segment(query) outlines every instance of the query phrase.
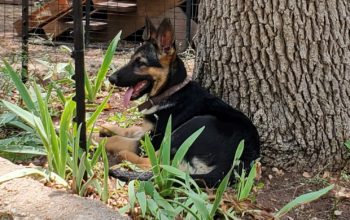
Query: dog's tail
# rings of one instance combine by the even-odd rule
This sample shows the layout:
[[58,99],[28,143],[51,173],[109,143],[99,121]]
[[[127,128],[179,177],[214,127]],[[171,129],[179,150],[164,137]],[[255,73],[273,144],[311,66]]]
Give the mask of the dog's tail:
[[110,169],[109,172],[109,176],[111,176],[125,182],[130,182],[128,181],[135,180],[146,181],[152,178],[153,177],[153,173],[151,171],[145,172],[127,171],[122,170],[118,169]]

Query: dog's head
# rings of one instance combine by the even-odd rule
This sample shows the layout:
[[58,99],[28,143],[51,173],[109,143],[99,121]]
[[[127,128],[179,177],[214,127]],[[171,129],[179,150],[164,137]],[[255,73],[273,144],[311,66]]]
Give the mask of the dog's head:
[[127,105],[130,100],[135,100],[146,94],[147,94],[151,97],[159,94],[170,85],[169,81],[179,81],[179,77],[183,78],[187,77],[185,72],[185,76],[175,76],[178,66],[178,59],[176,54],[174,34],[174,29],[169,18],[165,18],[162,22],[157,30],[148,18],[146,18],[146,26],[143,35],[144,42],[142,46],[140,46],[132,56],[129,63],[114,73],[109,77],[109,81],[113,84],[120,87],[129,87],[124,98],[124,104]]

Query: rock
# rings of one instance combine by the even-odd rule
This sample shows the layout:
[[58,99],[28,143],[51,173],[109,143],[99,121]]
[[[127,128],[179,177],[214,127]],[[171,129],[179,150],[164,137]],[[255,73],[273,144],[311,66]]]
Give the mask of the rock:
[[[88,199],[60,190],[58,190],[48,187],[29,177],[25,177],[23,178],[17,178],[0,184],[0,213],[4,213],[13,219],[23,218],[23,213],[27,216],[34,216],[38,219],[112,219],[116,220],[129,218],[122,216],[116,211],[108,207],[100,201]],[[22,168],[0,157],[0,176],[20,168]]]

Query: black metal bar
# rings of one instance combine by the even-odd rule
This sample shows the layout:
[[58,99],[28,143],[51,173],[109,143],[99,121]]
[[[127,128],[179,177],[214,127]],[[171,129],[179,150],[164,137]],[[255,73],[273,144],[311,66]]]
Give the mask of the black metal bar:
[[84,45],[83,26],[82,17],[83,19],[82,8],[82,0],[73,0],[73,14],[74,20],[73,24],[74,44],[74,48],[73,55],[75,62],[75,73],[74,78],[76,85],[76,94],[74,98],[76,102],[77,106],[76,111],[76,121],[78,125],[81,125],[80,140],[80,147],[84,150],[86,150],[86,138],[85,109],[85,100],[84,77],[85,68],[84,59]]
[[27,81],[28,77],[28,50],[29,26],[29,0],[22,0],[22,43],[21,60],[22,64],[21,75],[22,81],[25,83]]
[[190,40],[191,36],[191,22],[192,12],[191,8],[192,4],[192,0],[187,0],[186,3],[186,41],[187,47],[190,45],[191,39]]
[[87,47],[90,41],[90,19],[91,15],[90,17],[91,7],[91,0],[87,0],[86,2],[85,17],[85,44]]

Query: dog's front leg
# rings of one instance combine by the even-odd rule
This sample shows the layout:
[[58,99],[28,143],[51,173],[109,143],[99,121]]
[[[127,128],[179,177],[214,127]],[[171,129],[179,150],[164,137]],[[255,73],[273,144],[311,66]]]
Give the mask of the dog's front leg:
[[145,121],[144,121],[142,125],[140,126],[133,126],[126,128],[122,128],[116,125],[106,124],[101,125],[100,132],[101,135],[104,136],[112,136],[116,135],[124,137],[132,138],[136,138],[141,139],[144,135],[145,133],[149,131],[153,128],[152,124]]
[[136,153],[125,150],[120,152],[116,155],[118,156],[120,160],[125,160],[130,162],[134,164],[140,168],[145,170],[149,170],[151,167],[151,163],[149,159],[150,158],[142,157],[141,157],[138,155]]

